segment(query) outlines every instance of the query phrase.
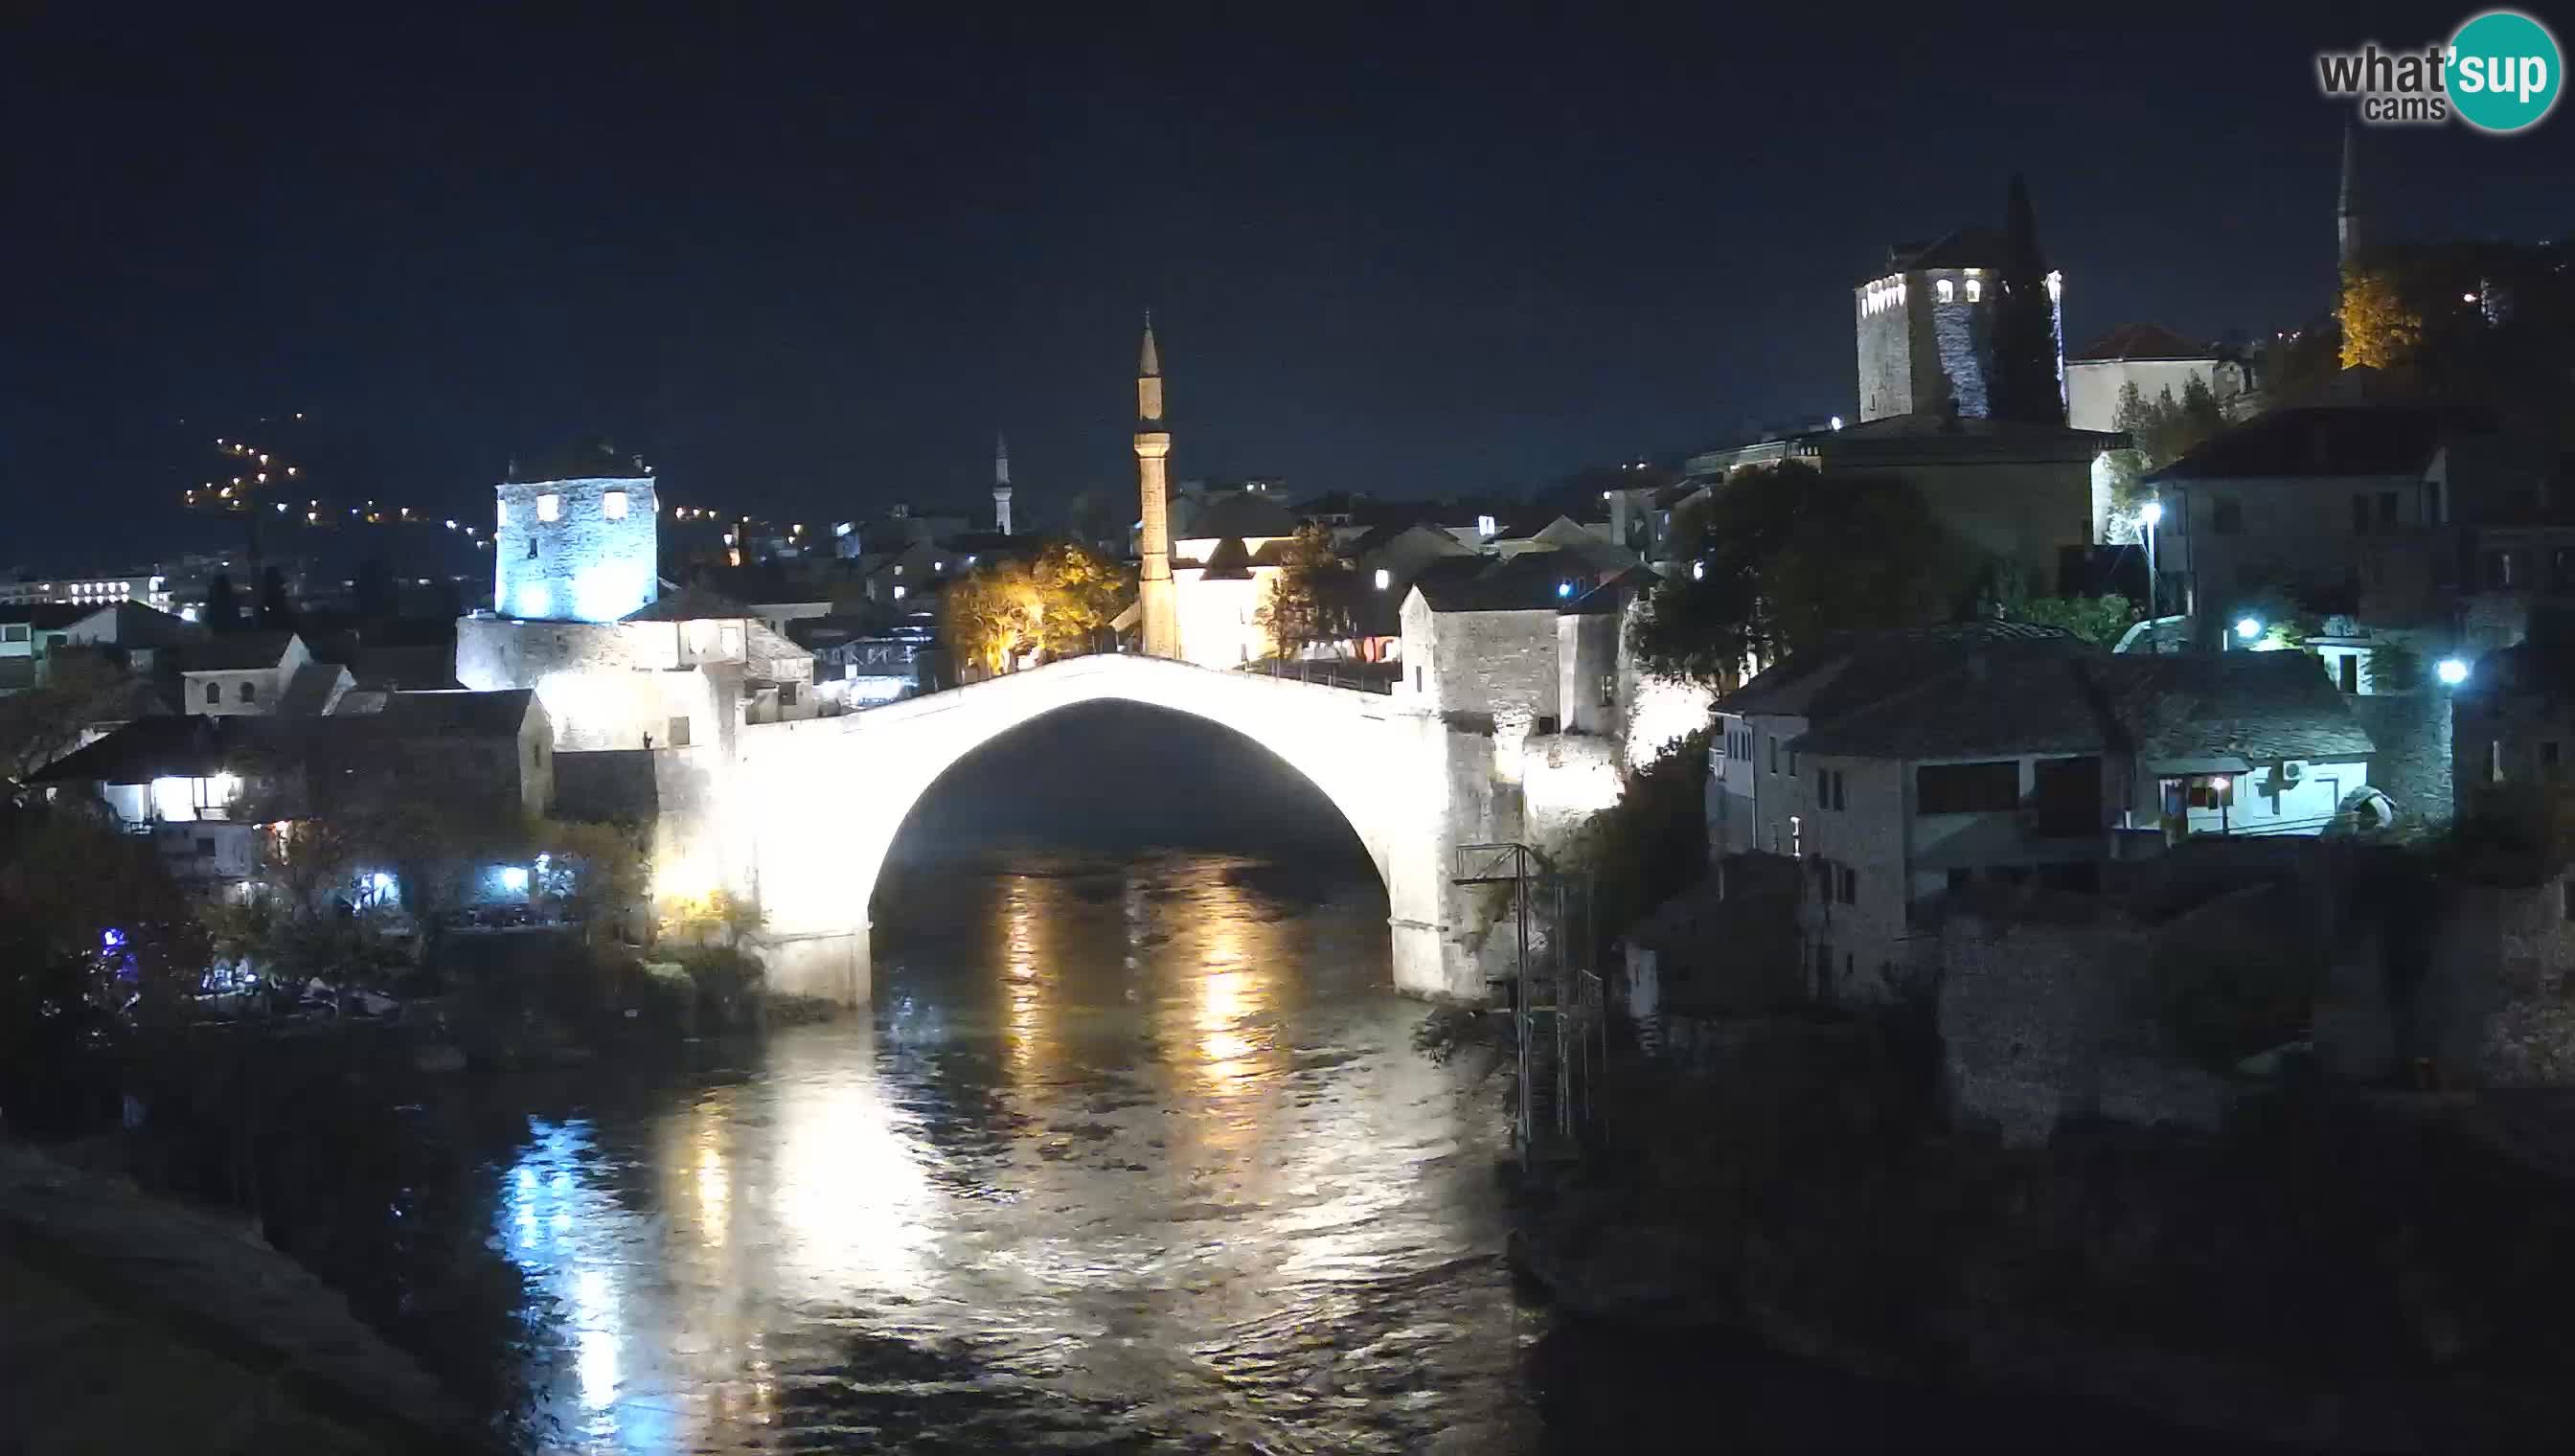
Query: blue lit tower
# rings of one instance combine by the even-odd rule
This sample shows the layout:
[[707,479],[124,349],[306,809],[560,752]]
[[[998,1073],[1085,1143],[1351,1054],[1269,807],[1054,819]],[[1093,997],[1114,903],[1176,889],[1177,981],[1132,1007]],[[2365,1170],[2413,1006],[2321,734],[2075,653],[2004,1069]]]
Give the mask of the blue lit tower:
[[533,470],[514,469],[497,490],[495,610],[500,616],[529,620],[614,622],[654,602],[658,595],[658,504],[653,475],[639,458],[619,459],[605,442],[592,442]]

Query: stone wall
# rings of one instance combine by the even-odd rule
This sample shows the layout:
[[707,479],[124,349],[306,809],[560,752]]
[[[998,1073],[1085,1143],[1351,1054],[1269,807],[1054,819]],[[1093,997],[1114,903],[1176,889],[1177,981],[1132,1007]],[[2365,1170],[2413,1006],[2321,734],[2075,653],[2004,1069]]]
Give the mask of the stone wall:
[[2453,817],[2452,737],[2449,694],[2435,686],[2404,693],[2366,695],[2345,700],[2376,747],[2370,767],[2370,782],[2393,798],[2401,821],[2443,824]]
[[[658,505],[652,478],[639,477],[505,483],[498,488],[498,512],[494,539],[496,612],[515,618],[611,623],[657,600]],[[541,520],[541,506],[551,500],[555,520]],[[611,518],[611,506],[622,506],[622,515]]]

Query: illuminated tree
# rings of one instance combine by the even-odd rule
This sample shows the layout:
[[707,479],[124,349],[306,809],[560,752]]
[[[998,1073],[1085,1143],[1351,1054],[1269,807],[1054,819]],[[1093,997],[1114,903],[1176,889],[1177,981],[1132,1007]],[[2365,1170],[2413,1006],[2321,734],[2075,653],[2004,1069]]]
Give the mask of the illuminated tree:
[[2002,615],[2008,620],[2061,628],[2088,642],[2105,648],[2114,647],[2139,615],[2135,605],[2122,595],[2107,594],[2096,597],[2051,597],[2029,598],[2007,607]]
[[1082,655],[1095,650],[1100,634],[1108,630],[1134,591],[1122,565],[1078,543],[1063,542],[1049,545],[1038,557],[1030,575],[1038,597],[1039,615],[1035,635],[1041,650],[1052,660]]
[[1351,607],[1355,574],[1333,549],[1328,528],[1310,522],[1300,527],[1287,545],[1270,594],[1257,611],[1257,623],[1271,640],[1275,657],[1288,660],[1311,644],[1346,640],[1354,634],[1354,617]]
[[2352,266],[2345,268],[2338,314],[2341,331],[2340,362],[2344,368],[2365,367],[2386,370],[2408,362],[2423,340],[2423,317],[2407,305],[2393,271]]
[[988,677],[1007,672],[1016,659],[1035,646],[1040,625],[1038,587],[1027,565],[1014,559],[991,562],[947,583],[941,602],[941,633],[958,663],[976,666]]

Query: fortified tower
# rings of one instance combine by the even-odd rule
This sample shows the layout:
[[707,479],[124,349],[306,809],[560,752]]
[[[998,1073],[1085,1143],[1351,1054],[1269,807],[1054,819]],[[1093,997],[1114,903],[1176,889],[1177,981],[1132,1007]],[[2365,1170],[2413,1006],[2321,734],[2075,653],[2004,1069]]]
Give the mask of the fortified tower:
[[997,448],[993,494],[997,534],[1007,537],[1013,534],[1012,511],[1013,490],[1006,436],[997,435]]
[[657,504],[654,478],[639,460],[620,460],[605,442],[593,441],[526,472],[515,467],[497,490],[495,612],[505,618],[600,623],[616,622],[657,600]]
[[1157,345],[1148,312],[1141,349],[1138,384],[1138,422],[1134,445],[1140,468],[1140,607],[1142,650],[1146,656],[1175,659],[1182,656],[1175,592],[1170,563],[1167,463],[1172,441],[1164,425],[1164,395]]

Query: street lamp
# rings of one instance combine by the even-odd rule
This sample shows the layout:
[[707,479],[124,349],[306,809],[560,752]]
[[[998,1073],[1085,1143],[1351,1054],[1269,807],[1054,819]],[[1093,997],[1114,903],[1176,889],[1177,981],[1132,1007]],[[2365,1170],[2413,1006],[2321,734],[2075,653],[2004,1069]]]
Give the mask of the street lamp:
[[2436,677],[2443,686],[2454,688],[2463,685],[2470,675],[2469,665],[2462,659],[2452,657],[2441,660],[2436,667]]
[[2238,638],[2247,643],[2254,641],[2261,635],[2264,626],[2255,618],[2248,616],[2238,620],[2234,629]]

